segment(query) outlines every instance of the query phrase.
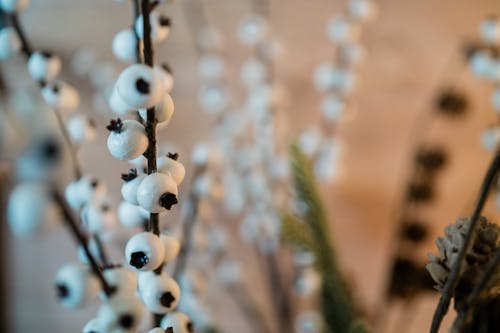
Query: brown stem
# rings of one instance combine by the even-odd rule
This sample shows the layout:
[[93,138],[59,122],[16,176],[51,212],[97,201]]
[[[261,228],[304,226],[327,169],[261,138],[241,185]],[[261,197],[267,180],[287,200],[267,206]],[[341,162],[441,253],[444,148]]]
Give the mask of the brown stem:
[[33,52],[33,50],[23,30],[18,18],[17,14],[11,14],[10,17],[12,25],[19,37],[21,42],[21,49],[26,58],[29,59],[29,58]]
[[490,259],[479,281],[475,286],[473,290],[469,296],[466,302],[464,309],[460,315],[457,319],[454,325],[456,332],[461,332],[462,325],[465,318],[469,309],[473,309],[477,304],[479,300],[481,294],[487,287],[495,273],[496,273],[500,264],[500,248],[495,251],[494,257]]
[[474,230],[489,193],[490,188],[495,182],[497,173],[500,168],[500,150],[497,150],[494,158],[489,167],[481,188],[479,197],[472,215],[470,219],[470,225],[464,242],[464,246],[460,249],[457,260],[453,266],[445,285],[444,285],[440,299],[434,314],[431,326],[430,333],[437,333],[444,317],[447,312],[456,287],[458,283],[464,260],[466,254],[469,250]]
[[113,289],[107,282],[97,262],[91,253],[88,247],[87,240],[84,234],[80,230],[74,217],[71,212],[70,208],[62,196],[57,189],[53,188],[52,191],[52,196],[55,201],[58,205],[60,207],[63,218],[67,225],[67,226],[77,242],[83,249],[86,256],[89,262],[91,268],[93,272],[100,282],[102,290],[108,297],[112,295]]
[[[181,247],[175,264],[173,276],[175,280],[178,280],[185,268],[191,247],[191,243],[193,234],[193,229],[197,220],[198,209],[199,203],[199,196],[195,192],[194,188],[191,188],[187,204],[189,205],[189,209],[182,223],[182,227],[183,229],[182,234]],[[193,174],[193,181],[196,180],[199,175],[204,172],[205,168],[203,167],[198,167]]]
[[53,109],[55,115],[57,120],[58,126],[63,136],[65,142],[69,149],[70,156],[72,164],[74,176],[78,181],[82,176],[82,172],[78,160],[75,147],[74,147],[66,127],[62,118],[62,116],[59,110]]

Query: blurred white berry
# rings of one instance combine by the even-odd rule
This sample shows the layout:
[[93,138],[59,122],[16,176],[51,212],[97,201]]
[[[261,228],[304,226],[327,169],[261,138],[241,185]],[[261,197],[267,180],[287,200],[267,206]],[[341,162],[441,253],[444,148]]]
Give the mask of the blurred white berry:
[[170,68],[167,64],[164,64],[160,65],[154,65],[153,71],[154,69],[156,76],[157,74],[159,78],[162,83],[163,89],[168,93],[170,93],[173,88],[174,84],[174,79]]
[[5,12],[10,14],[17,13],[24,10],[29,6],[30,2],[29,0],[0,0],[0,6],[1,10]]
[[62,81],[54,81],[49,83],[42,88],[42,95],[46,103],[50,106],[57,110],[71,112],[77,109],[80,104],[80,97],[78,91],[74,87],[67,83]]
[[109,204],[105,202],[95,200],[86,204],[83,208],[81,212],[81,218],[83,226],[91,233],[100,233],[106,230],[108,230],[115,226],[117,222],[115,212],[111,208]]
[[356,22],[348,21],[344,16],[338,15],[328,21],[327,26],[327,35],[332,43],[336,44],[356,41],[359,39],[361,31],[359,26]]
[[109,285],[113,288],[115,293],[119,293],[123,294],[134,295],[137,289],[138,282],[136,274],[132,271],[124,267],[113,267],[111,268],[104,268],[103,274],[105,278]]
[[330,93],[323,97],[321,104],[321,112],[325,120],[329,122],[338,122],[343,114],[345,108],[345,104],[343,100],[337,95],[332,93]]
[[118,92],[115,85],[109,99],[108,104],[112,112],[113,112],[118,115],[123,116],[124,116],[130,113],[134,110],[131,106],[127,104]]
[[[159,103],[155,106],[154,110],[155,118],[160,124],[168,125],[173,115],[174,111],[174,103],[171,97],[168,93],[164,93],[162,98]],[[143,120],[147,120],[147,109],[139,109],[139,114]]]
[[500,40],[500,22],[497,17],[490,17],[481,22],[480,27],[480,34],[482,39],[487,43],[493,44],[497,44]]
[[496,127],[492,127],[483,131],[481,135],[481,143],[483,148],[488,151],[491,151],[497,148],[500,140],[500,128]]
[[56,78],[59,74],[61,70],[61,59],[53,54],[46,52],[35,52],[30,55],[28,62],[28,69],[29,73],[34,80],[37,81],[49,82]]
[[128,67],[120,74],[116,83],[116,88],[118,93],[126,104],[136,109],[153,107],[155,105],[160,101],[163,95],[163,85],[159,76],[154,72],[152,68],[142,64],[135,64]]
[[267,74],[266,68],[262,62],[255,58],[250,58],[243,63],[240,74],[241,79],[247,86],[251,87],[263,82],[266,78]]
[[238,26],[237,34],[239,39],[242,44],[251,46],[263,41],[267,36],[269,31],[269,27],[267,22],[265,18],[259,15],[255,14],[250,14],[241,20]]
[[180,243],[176,238],[169,235],[162,234],[161,233],[160,238],[163,244],[165,251],[165,253],[164,262],[167,263],[171,261],[177,257],[179,253],[180,249]]
[[198,71],[201,77],[206,79],[213,80],[219,79],[224,76],[225,65],[223,60],[220,56],[213,54],[206,54],[202,55],[198,61]]
[[0,30],[0,60],[5,60],[9,58],[18,53],[21,49],[21,42],[14,28],[10,27],[5,27]]
[[211,26],[205,26],[200,29],[198,33],[197,39],[197,43],[202,50],[206,52],[216,52],[221,51],[224,45],[224,41],[221,33],[215,28]]
[[96,131],[95,124],[92,119],[87,116],[83,114],[79,114],[70,118],[67,123],[67,129],[71,139],[75,144],[80,145],[92,141],[96,136]]
[[87,267],[81,264],[67,264],[60,268],[56,276],[55,284],[58,301],[63,307],[74,309],[82,306],[88,303],[96,297],[98,293],[100,285],[96,277],[89,271]]
[[85,175],[79,179],[68,184],[65,190],[65,197],[67,202],[73,209],[78,210],[82,208],[86,204],[94,200],[99,200],[103,199],[106,193],[106,187],[104,183],[96,178],[89,175]]
[[171,327],[175,333],[190,333],[194,332],[193,324],[188,316],[184,313],[177,311],[168,314],[162,319],[161,323],[161,327],[165,329]]
[[[142,50],[138,50],[138,40],[135,33],[133,29],[129,28],[128,29],[124,29],[118,32],[115,36],[112,43],[112,47],[113,53],[118,60],[125,62],[133,62],[136,60],[136,56],[137,52],[142,52]],[[142,43],[139,43],[140,47],[142,48]]]
[[129,228],[136,227],[143,227],[144,223],[148,220],[149,216],[149,212],[146,211],[139,206],[130,203],[126,201],[122,201],[118,207],[118,218],[120,223],[124,226]]
[[307,156],[311,156],[315,155],[318,151],[320,147],[322,139],[321,133],[319,129],[315,127],[311,127],[302,132],[299,137],[298,142],[299,147],[303,153],[307,155]]
[[223,111],[227,106],[229,101],[229,94],[226,87],[222,83],[208,83],[201,86],[198,93],[198,97],[200,105],[206,112],[211,113],[219,113]]
[[149,310],[154,313],[163,314],[173,310],[176,306],[180,299],[181,291],[180,293],[180,288],[176,281],[170,277],[164,272],[160,274],[150,275],[150,278],[146,281],[149,283],[139,283],[139,291],[141,298],[148,309]]
[[295,329],[297,333],[317,333],[323,331],[323,320],[320,314],[316,312],[312,311],[306,311],[297,315],[295,322]]
[[373,0],[349,0],[348,7],[350,15],[360,21],[365,22],[372,20],[377,16],[378,12],[378,8]]
[[[170,30],[171,22],[169,18],[161,14],[156,11],[154,11],[149,14],[150,23],[151,27],[151,38],[154,43],[158,43],[166,39],[169,34]],[[144,24],[143,15],[140,15],[137,19],[135,23],[135,30],[140,39],[144,39]]]
[[142,320],[143,310],[144,308],[141,301],[135,296],[118,293],[105,300],[98,310],[97,319],[101,323],[103,331],[101,332],[126,333],[136,332]]
[[58,212],[54,203],[51,198],[48,188],[42,183],[19,183],[13,190],[10,195],[7,206],[7,220],[12,231],[17,236],[27,236],[47,228],[54,224],[58,219]]

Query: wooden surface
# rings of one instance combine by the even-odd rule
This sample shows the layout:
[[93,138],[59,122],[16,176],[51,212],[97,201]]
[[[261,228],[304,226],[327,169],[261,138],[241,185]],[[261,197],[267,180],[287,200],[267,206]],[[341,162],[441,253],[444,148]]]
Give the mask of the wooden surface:
[[[459,49],[465,37],[476,37],[478,22],[488,14],[500,14],[500,4],[495,0],[481,1],[451,0],[434,1],[380,0],[380,17],[363,32],[369,54],[361,74],[361,82],[355,97],[356,118],[339,126],[339,134],[346,147],[342,163],[342,175],[336,183],[323,189],[342,263],[354,283],[356,297],[362,300],[370,314],[374,313],[385,284],[395,223],[408,164],[417,141],[440,143],[448,149],[450,160],[445,172],[439,177],[437,201],[422,214],[432,222],[434,235],[440,234],[444,226],[460,215],[468,214],[490,156],[480,148],[479,134],[482,130],[495,122],[495,115],[489,104],[491,87],[471,76],[462,62]],[[62,231],[24,242],[8,238],[3,271],[7,276],[8,313],[12,326],[9,332],[77,332],[95,310],[69,311],[60,309],[54,299],[52,283],[56,270],[62,263],[74,259],[75,249],[70,238]],[[316,64],[332,57],[332,48],[325,38],[325,23],[345,2],[321,0],[273,0],[271,8],[273,30],[284,45],[284,57],[277,63],[277,77],[288,89],[287,113],[290,139],[318,118],[319,95],[312,86],[311,74]],[[68,55],[83,45],[99,51],[102,59],[112,60],[110,42],[115,32],[130,23],[130,6],[112,1],[93,0],[79,1],[46,0],[34,2],[30,10],[21,16],[34,45]],[[166,7],[174,22],[171,37],[157,52],[157,57],[168,60],[176,74],[176,87],[172,93],[177,109],[171,127],[161,134],[161,139],[175,142],[184,154],[193,143],[205,137],[212,120],[197,107],[194,95],[199,81],[195,72],[196,55],[178,4]],[[251,52],[238,45],[233,30],[239,19],[249,11],[248,1],[240,0],[204,0],[210,21],[227,34],[227,56],[233,78],[237,78],[237,67]],[[426,121],[437,89],[451,84],[462,88],[470,99],[471,109],[466,117],[450,121],[440,118]],[[123,171],[126,166],[113,160],[102,147],[105,133],[101,130],[98,142],[83,148],[82,155],[85,170],[106,177],[115,196],[119,197],[117,173]],[[404,332],[422,332],[427,329],[436,299],[432,296],[419,302],[412,322]],[[225,311],[215,305],[220,321],[237,332],[253,332],[223,315]],[[487,215],[494,218],[499,217],[491,202],[486,211]],[[22,67],[8,68],[9,74],[25,72]],[[418,119],[424,119],[417,134],[412,132]],[[435,251],[430,240],[428,247],[422,250],[422,259],[426,251]],[[235,96],[242,96],[243,90],[235,85]],[[16,80],[15,85],[29,85],[28,81]],[[396,308],[390,315],[391,321],[398,316]]]

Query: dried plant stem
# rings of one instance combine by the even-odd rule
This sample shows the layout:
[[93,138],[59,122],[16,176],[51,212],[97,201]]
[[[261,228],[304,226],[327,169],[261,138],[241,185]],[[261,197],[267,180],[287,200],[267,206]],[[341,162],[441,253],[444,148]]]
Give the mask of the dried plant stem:
[[480,298],[481,294],[487,287],[495,273],[497,272],[500,265],[500,249],[497,249],[494,256],[490,260],[485,268],[485,270],[481,276],[479,282],[475,285],[473,290],[468,297],[463,310],[459,315],[454,324],[454,328],[456,332],[460,332],[463,325],[464,320],[467,316],[468,310],[473,309],[477,304]]
[[76,150],[72,142],[59,110],[53,109],[54,114],[57,120],[58,125],[59,129],[68,148],[71,161],[73,169],[74,178],[78,180],[82,177],[82,173],[81,168],[78,161]]
[[141,48],[140,41],[141,41],[135,29],[135,23],[140,15],[140,9],[139,0],[132,0],[133,10],[133,18],[132,29],[136,38],[136,63],[141,63],[142,61]]
[[458,283],[465,256],[470,247],[474,230],[488,196],[489,191],[496,179],[496,176],[500,167],[500,150],[497,150],[488,170],[482,185],[479,197],[472,215],[470,219],[470,223],[468,231],[465,238],[464,245],[460,250],[456,261],[452,268],[445,285],[444,285],[440,299],[434,314],[431,326],[430,333],[437,333],[444,317],[447,312],[456,287]]
[[21,49],[23,53],[27,59],[32,55],[33,50],[28,41],[19,21],[17,14],[11,14],[10,17],[12,25],[19,37],[21,42]]
[[[144,155],[147,159],[148,164],[147,169],[148,175],[157,172],[156,157],[157,159],[157,150],[156,131],[157,121],[155,115],[155,110],[153,106],[152,108],[147,109],[147,118],[145,128],[149,144],[147,149]],[[143,19],[143,35],[144,51],[143,49],[144,62],[148,67],[153,67],[153,52],[151,36],[151,25],[149,16],[151,9],[151,5],[149,0],[141,0],[141,8]],[[149,230],[158,236],[160,234],[159,225],[159,213],[150,213]]]
[[70,231],[79,245],[83,248],[92,270],[100,282],[102,290],[107,296],[111,296],[113,292],[113,288],[108,284],[97,262],[91,253],[88,247],[87,240],[84,234],[80,230],[74,217],[71,212],[70,208],[66,202],[63,197],[56,188],[52,188],[52,196],[59,206],[64,219]]
[[[181,247],[175,265],[173,275],[174,279],[178,280],[185,269],[191,246],[193,234],[193,229],[197,220],[199,202],[200,198],[195,192],[193,188],[191,188],[188,199],[187,204],[189,208],[182,224],[183,231],[182,234]],[[193,182],[197,179],[199,175],[205,171],[205,167],[197,167],[193,174]]]
[[268,254],[265,256],[270,286],[271,290],[274,290],[274,293],[271,293],[276,315],[280,330],[280,332],[292,332],[293,328],[291,327],[292,319],[292,313],[291,306],[288,294],[283,285],[282,276],[277,258],[277,254]]

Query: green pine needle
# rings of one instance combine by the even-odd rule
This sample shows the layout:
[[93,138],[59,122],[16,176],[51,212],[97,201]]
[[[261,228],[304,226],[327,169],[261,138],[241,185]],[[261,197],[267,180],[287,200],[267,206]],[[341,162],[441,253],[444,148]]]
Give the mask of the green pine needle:
[[295,190],[299,200],[307,205],[307,210],[302,222],[295,217],[288,214],[283,214],[283,239],[297,247],[308,250],[315,254],[317,268],[322,277],[321,295],[320,296],[325,324],[324,333],[366,333],[367,329],[363,323],[356,318],[353,303],[350,296],[349,291],[340,271],[330,234],[328,220],[320,196],[316,187],[316,182],[311,164],[307,158],[296,145],[292,145],[290,152],[291,157]]

